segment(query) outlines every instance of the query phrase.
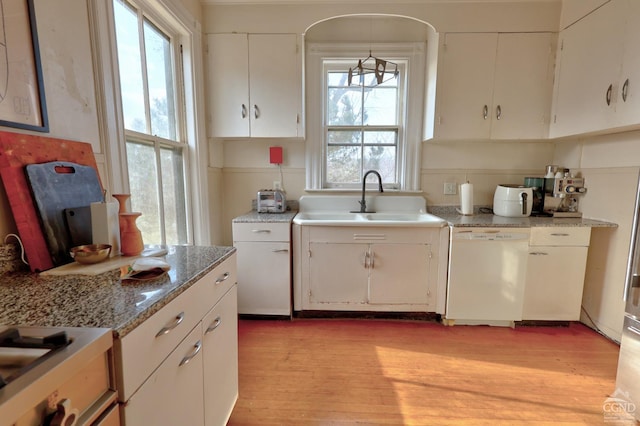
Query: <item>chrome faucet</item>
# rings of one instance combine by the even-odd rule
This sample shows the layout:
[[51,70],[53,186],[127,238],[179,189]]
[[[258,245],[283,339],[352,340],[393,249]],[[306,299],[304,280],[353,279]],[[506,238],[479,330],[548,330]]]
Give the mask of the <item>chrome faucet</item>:
[[360,206],[360,210],[359,213],[366,213],[367,209],[365,197],[366,181],[369,174],[374,174],[378,177],[379,191],[381,193],[383,192],[382,179],[380,175],[377,171],[373,170],[369,170],[364,174],[362,188],[362,198],[359,202]]

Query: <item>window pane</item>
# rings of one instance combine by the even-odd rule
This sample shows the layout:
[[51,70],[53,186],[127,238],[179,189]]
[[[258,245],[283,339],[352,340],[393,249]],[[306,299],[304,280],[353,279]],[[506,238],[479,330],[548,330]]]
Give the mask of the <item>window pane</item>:
[[327,125],[362,125],[362,95],[361,88],[355,88],[329,88],[327,100]]
[[186,208],[184,175],[182,150],[162,147],[160,151],[161,161],[164,206],[166,241],[167,244],[185,244],[188,242],[186,225]]
[[364,170],[377,170],[381,175],[383,183],[397,183],[396,170],[396,147],[392,146],[366,146],[364,149]]
[[328,78],[327,82],[328,86],[346,87],[348,82],[348,72],[328,72]]
[[390,130],[386,131],[365,131],[364,136],[364,145],[379,145],[377,144],[396,145],[397,134],[396,130]]
[[154,146],[131,142],[127,142],[127,151],[129,179],[131,198],[131,210],[143,213],[136,222],[142,233],[144,244],[162,244],[160,219],[159,204],[157,191],[158,185]]
[[144,21],[144,30],[146,59],[151,125],[151,134],[172,140],[176,140],[173,77],[170,40],[151,23]]
[[120,79],[123,113],[126,129],[148,133],[145,111],[142,71],[142,58],[140,50],[140,39],[138,29],[138,20],[136,11],[123,1],[114,1],[114,10]]
[[328,144],[361,144],[361,138],[362,132],[358,130],[356,131],[328,130]]
[[373,125],[397,125],[397,91],[395,87],[377,87],[372,89],[368,89],[365,95],[364,124]]
[[362,169],[361,164],[360,152],[361,148],[358,146],[353,147],[349,146],[329,146],[327,149],[327,181],[333,183],[353,183],[360,182]]

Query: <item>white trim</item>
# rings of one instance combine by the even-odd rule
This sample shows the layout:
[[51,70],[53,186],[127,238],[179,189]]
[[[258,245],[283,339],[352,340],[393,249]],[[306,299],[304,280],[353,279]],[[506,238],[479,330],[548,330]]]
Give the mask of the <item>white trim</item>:
[[306,188],[313,190],[323,190],[322,172],[324,163],[323,122],[323,59],[350,57],[361,55],[366,56],[371,49],[377,55],[392,61],[408,60],[406,86],[406,97],[402,104],[405,119],[403,125],[404,141],[398,151],[399,158],[398,167],[400,191],[420,191],[421,145],[423,129],[422,123],[424,106],[426,73],[426,42],[413,42],[411,43],[307,43],[306,48],[306,122],[307,126],[306,151]]

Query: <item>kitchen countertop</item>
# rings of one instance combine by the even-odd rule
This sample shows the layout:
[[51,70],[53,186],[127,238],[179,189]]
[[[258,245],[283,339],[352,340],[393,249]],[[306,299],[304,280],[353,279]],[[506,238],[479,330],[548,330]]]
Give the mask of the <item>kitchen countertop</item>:
[[119,269],[95,276],[82,275],[46,276],[25,272],[14,272],[3,275],[0,281],[0,324],[28,326],[87,327],[111,328],[115,338],[121,338],[183,292],[234,253],[235,247],[169,246],[166,261],[172,266],[168,274],[150,281],[121,282]]
[[296,214],[297,214],[297,210],[293,210],[287,211],[283,213],[259,213],[253,209],[252,211],[237,217],[233,219],[232,223],[282,223],[291,222]]
[[497,216],[492,214],[476,214],[468,216],[456,214],[437,214],[437,216],[447,221],[451,226],[458,227],[526,227],[524,228],[536,227],[617,227],[618,225],[614,223],[603,221],[584,218],[564,218],[542,217],[522,217],[518,218]]

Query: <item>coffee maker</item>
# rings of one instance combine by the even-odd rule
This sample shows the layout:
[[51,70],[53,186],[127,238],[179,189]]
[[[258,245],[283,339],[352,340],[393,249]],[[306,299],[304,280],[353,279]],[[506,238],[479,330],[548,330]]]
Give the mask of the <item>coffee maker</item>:
[[579,197],[585,194],[587,190],[584,185],[584,178],[580,177],[575,177],[568,169],[557,166],[547,166],[547,170],[545,176],[545,193],[546,205],[545,210],[550,213],[555,217],[582,217],[582,213],[578,211]]

